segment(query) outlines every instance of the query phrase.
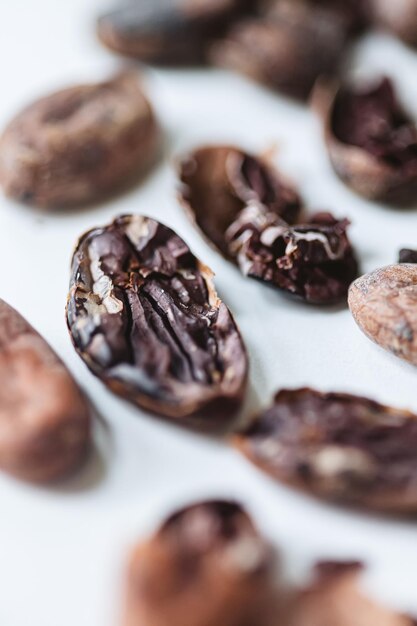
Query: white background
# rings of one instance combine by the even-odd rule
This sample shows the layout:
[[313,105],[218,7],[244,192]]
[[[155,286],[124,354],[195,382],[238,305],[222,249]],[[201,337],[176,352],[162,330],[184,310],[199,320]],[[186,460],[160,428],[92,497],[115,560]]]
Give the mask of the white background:
[[[215,269],[218,291],[237,317],[251,357],[252,407],[267,405],[278,387],[308,385],[327,390],[346,390],[417,411],[417,371],[374,346],[358,331],[347,309],[314,308],[289,299],[244,277],[206,245],[187,220],[175,197],[175,178],[170,158],[203,142],[235,142],[255,152],[277,144],[276,162],[294,179],[309,206],[352,218],[351,235],[365,271],[395,261],[401,245],[417,246],[417,210],[401,211],[366,202],[349,191],[332,173],[327,160],[317,122],[309,110],[237,77],[214,70],[198,71],[148,71],[145,80],[166,134],[166,159],[143,184],[122,197],[84,211],[44,214],[0,198],[0,294],[30,320],[66,361],[108,425],[97,427],[97,453],[80,475],[58,488],[34,488],[0,476],[0,625],[9,626],[110,626],[118,623],[122,571],[129,546],[156,525],[173,507],[200,497],[225,495],[240,499],[249,509],[262,529],[282,551],[290,571],[298,576],[313,558],[334,557],[362,558],[370,564],[364,585],[391,605],[417,612],[417,523],[366,515],[333,507],[280,487],[259,473],[223,442],[189,433],[149,416],[111,395],[89,372],[73,351],[63,319],[71,253],[77,237],[88,228],[107,222],[120,212],[144,212],[173,226],[201,259]],[[113,72],[119,61],[96,42],[93,19],[100,6],[98,0],[12,0],[0,0],[0,125],[4,125],[24,104],[52,89],[86,80],[97,80]],[[373,75],[382,71],[396,77],[403,97],[417,117],[417,55],[389,37],[374,34],[362,42],[353,55],[352,65]]]

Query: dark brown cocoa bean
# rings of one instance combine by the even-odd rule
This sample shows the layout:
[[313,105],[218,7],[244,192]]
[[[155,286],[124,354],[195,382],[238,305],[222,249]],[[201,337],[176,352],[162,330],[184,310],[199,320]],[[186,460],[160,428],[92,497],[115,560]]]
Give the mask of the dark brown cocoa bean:
[[416,623],[412,618],[398,613],[383,606],[365,595],[358,583],[359,576],[362,570],[362,565],[358,562],[323,562],[317,564],[314,571],[314,577],[311,583],[294,595],[292,604],[287,613],[287,618],[286,622],[288,626],[323,626],[323,624],[332,624],[332,626],[352,626],[359,623],[368,624],[384,624],[388,626],[412,626]]
[[260,203],[290,224],[295,221],[301,209],[301,200],[295,191],[272,166],[262,159],[252,155],[232,146],[207,146],[196,150],[182,159],[179,165],[180,197],[190,216],[210,242],[218,248],[224,256],[231,258],[228,244],[226,240],[226,232],[246,205],[250,203]]
[[358,273],[358,267],[354,252],[346,233],[348,220],[335,220],[330,214],[323,213],[314,215],[305,223],[291,226],[296,220],[301,208],[301,200],[297,194],[270,165],[235,148],[225,146],[200,148],[183,160],[180,166],[181,198],[188,212],[207,238],[229,259],[238,264],[244,274],[270,284],[315,304],[330,304],[345,297],[349,286]]
[[374,22],[400,38],[410,45],[417,46],[417,0],[395,0],[395,3],[391,0],[369,0]]
[[417,365],[417,264],[397,264],[378,269],[358,278],[351,286],[348,299],[350,310],[356,322],[362,331],[374,342],[399,357]]
[[409,249],[404,248],[400,250],[399,254],[399,258],[398,262],[401,263],[417,263],[417,250]]
[[111,49],[124,55],[136,58],[144,62],[166,64],[198,64],[204,61],[208,42],[215,37],[220,36],[232,18],[248,9],[256,3],[252,0],[184,0],[132,0],[120,5],[98,19],[97,29],[99,37],[103,43]]
[[159,133],[152,109],[139,84],[137,75],[133,72],[125,72],[108,81],[91,85],[82,85],[62,90],[33,103],[10,122],[0,140],[0,181],[6,194],[18,200],[46,208],[57,208],[86,203],[94,201],[136,178],[150,166],[156,158],[159,144]]
[[215,65],[238,71],[271,88],[301,99],[307,98],[317,78],[322,75],[331,76],[337,71],[341,56],[347,42],[348,31],[345,19],[336,11],[331,8],[300,0],[279,0],[264,17],[242,21],[233,25],[224,40],[214,44],[211,53],[211,58]]
[[2,382],[0,394],[0,467],[11,474],[23,479],[35,482],[47,482],[65,475],[76,469],[85,458],[90,442],[90,412],[88,404],[66,367],[47,343],[26,321],[21,315],[4,301],[0,299],[0,369]]
[[266,626],[269,617],[273,558],[271,549],[258,533],[249,517],[238,504],[226,501],[208,501],[188,507],[171,516],[152,537],[138,546],[132,554],[128,575],[124,626],[254,626]]
[[330,159],[334,169],[341,179],[356,192],[370,199],[399,204],[408,204],[414,202],[417,197],[417,130],[415,124],[397,101],[392,83],[387,79],[383,79],[376,85],[359,88],[354,86],[332,87],[326,86],[319,88],[316,94],[316,102],[324,121],[324,132]]
[[248,364],[244,344],[230,312],[217,296],[212,280],[212,272],[197,260],[184,241],[169,228],[150,218],[134,215],[120,217],[106,227],[93,229],[81,238],[74,253],[67,311],[68,326],[76,349],[90,369],[112,390],[136,404],[161,415],[208,428],[218,427],[228,423],[242,402],[246,386]]
[[417,416],[407,411],[385,406],[366,398],[340,393],[320,393],[311,389],[304,388],[292,390],[283,390],[276,395],[272,406],[257,417],[244,433],[235,436],[235,444],[250,460],[277,480],[317,496],[340,503],[389,512],[405,514],[417,512]]

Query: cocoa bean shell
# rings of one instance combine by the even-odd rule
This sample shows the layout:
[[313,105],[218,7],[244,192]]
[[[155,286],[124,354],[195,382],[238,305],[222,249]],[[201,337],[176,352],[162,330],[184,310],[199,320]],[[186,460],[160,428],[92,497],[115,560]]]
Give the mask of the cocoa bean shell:
[[333,124],[334,111],[337,100],[342,97],[346,87],[334,81],[333,83],[321,79],[316,85],[312,98],[313,106],[321,117],[323,124],[324,136],[330,160],[334,170],[341,180],[354,191],[367,199],[406,206],[416,200],[417,194],[417,173],[407,174],[400,168],[393,166],[360,147],[343,142],[337,138]]
[[230,312],[215,292],[211,271],[194,256],[184,241],[169,228],[150,218],[136,215],[118,217],[108,226],[91,230],[81,238],[75,250],[67,311],[68,326],[76,350],[92,372],[117,394],[139,406],[162,416],[206,429],[218,428],[230,423],[241,404],[246,390],[248,363],[246,351],[240,333]]
[[6,128],[0,140],[0,182],[7,196],[23,202],[50,209],[79,205],[95,201],[135,180],[146,171],[155,160],[159,149],[160,138],[158,127],[151,107],[140,86],[136,72],[126,71],[105,82],[72,87],[59,91],[34,102],[13,119]]
[[323,393],[307,388],[283,390],[277,394],[271,407],[257,416],[244,432],[236,435],[233,440],[238,449],[252,462],[276,480],[311,494],[337,503],[398,514],[409,514],[417,512],[417,459],[415,453],[417,442],[417,416],[410,412],[382,405],[367,398],[341,393]]
[[5,302],[0,299],[0,368],[2,379],[2,390],[0,394],[0,467],[5,471],[21,479],[43,483],[65,476],[79,467],[85,457],[90,445],[90,411],[88,403],[65,366],[45,340],[33,329],[19,313]]
[[402,263],[381,268],[360,277],[350,287],[348,301],[351,312],[360,329],[373,341],[396,356],[417,365],[417,264]]

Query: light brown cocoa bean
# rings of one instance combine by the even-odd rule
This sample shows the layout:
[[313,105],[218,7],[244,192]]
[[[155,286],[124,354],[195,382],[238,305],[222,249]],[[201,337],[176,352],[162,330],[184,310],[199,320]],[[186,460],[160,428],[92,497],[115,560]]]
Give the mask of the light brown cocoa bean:
[[7,195],[20,201],[46,208],[57,208],[91,202],[113,192],[123,185],[135,179],[147,169],[156,158],[159,142],[159,133],[152,109],[142,90],[136,72],[126,71],[105,82],[77,86],[62,90],[34,102],[13,119],[6,128],[0,140],[0,182]]
[[417,365],[417,264],[403,263],[378,269],[359,278],[351,285],[349,292],[349,307],[356,322],[362,331],[374,342],[399,357]]

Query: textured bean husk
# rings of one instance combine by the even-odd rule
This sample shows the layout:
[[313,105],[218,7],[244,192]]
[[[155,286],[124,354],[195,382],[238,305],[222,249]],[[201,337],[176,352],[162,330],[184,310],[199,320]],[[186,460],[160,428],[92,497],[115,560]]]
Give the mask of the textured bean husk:
[[344,86],[334,81],[319,80],[316,84],[312,98],[313,107],[319,115],[323,124],[324,136],[330,160],[336,174],[340,177],[342,181],[360,195],[371,200],[401,205],[409,205],[417,199],[417,172],[410,174],[405,174],[401,168],[395,167],[360,147],[340,141],[335,133],[333,122],[336,103],[350,87]]
[[290,0],[276,2],[264,17],[242,21],[233,25],[225,38],[214,45],[211,51],[211,59],[215,65],[240,72],[271,88],[300,99],[306,99],[319,75],[332,76],[337,72],[342,54],[347,42],[348,33],[345,21],[333,10],[306,2]]
[[414,514],[417,510],[417,458],[415,452],[417,445],[417,416],[407,411],[385,406],[363,397],[340,393],[323,393],[306,388],[291,390],[282,390],[277,394],[271,407],[259,415],[245,431],[234,437],[234,443],[249,460],[278,481],[313,495],[341,504],[398,514]]
[[62,90],[34,102],[13,119],[6,128],[0,140],[0,182],[7,196],[23,202],[50,209],[79,205],[95,201],[135,181],[146,172],[156,159],[159,150],[160,138],[158,127],[151,107],[139,83],[137,74],[132,71],[126,71],[103,83],[81,85]]
[[152,219],[136,215],[118,217],[111,225],[91,230],[80,239],[73,256],[72,273],[67,309],[68,326],[75,348],[89,368],[112,390],[140,407],[169,418],[206,429],[218,428],[228,424],[243,401],[247,379],[248,361],[242,338],[230,312],[215,292],[211,271],[194,256],[184,241],[169,228]]
[[376,24],[379,25],[400,38],[412,46],[417,46],[417,0],[369,0],[373,19]]
[[228,501],[209,501],[190,506],[171,516],[153,536],[136,547],[131,556],[127,577],[124,626],[249,626],[255,624],[260,626],[273,625],[269,613],[272,600],[272,549],[260,536],[249,517],[239,505]]
[[329,214],[323,213],[314,215],[304,223],[293,225],[299,216],[301,208],[301,201],[297,193],[278,173],[273,167],[263,160],[230,146],[213,146],[198,149],[180,162],[179,175],[181,183],[180,197],[188,213],[206,237],[227,258],[238,265],[243,274],[257,279],[315,304],[329,304],[345,298],[350,284],[357,276],[358,266],[354,252],[346,233],[349,222],[345,220],[337,220]]
[[235,16],[248,10],[255,3],[251,0],[204,0],[196,3],[191,0],[157,0],[131,1],[120,5],[98,19],[97,30],[100,40],[109,48],[121,54],[138,59],[144,62],[168,65],[179,64],[199,64],[205,61],[207,43],[215,37],[221,36],[227,26]]
[[26,321],[19,313],[5,302],[0,299],[0,368],[2,383],[0,398],[0,468],[21,479],[42,483],[60,478],[76,470],[84,460],[90,445],[90,410],[87,402],[66,367],[47,343]]
[[305,588],[294,594],[284,622],[289,626],[321,626],[329,624],[333,626],[353,626],[359,624],[378,624],[382,626],[415,626],[415,620],[408,616],[397,613],[381,605],[372,599],[368,598],[361,589],[359,583],[359,577],[363,568],[361,562],[320,562],[315,566],[313,580]]
[[270,211],[291,224],[295,221],[301,209],[301,200],[294,188],[265,160],[243,151],[233,146],[207,146],[198,149],[186,156],[179,162],[178,169],[180,184],[180,198],[189,216],[211,244],[215,246],[227,258],[231,258],[228,244],[226,240],[226,232],[244,207],[251,202],[262,203]]
[[348,301],[351,312],[360,329],[373,341],[396,356],[417,365],[417,265],[404,263],[380,268],[357,279],[352,285],[349,291]]

